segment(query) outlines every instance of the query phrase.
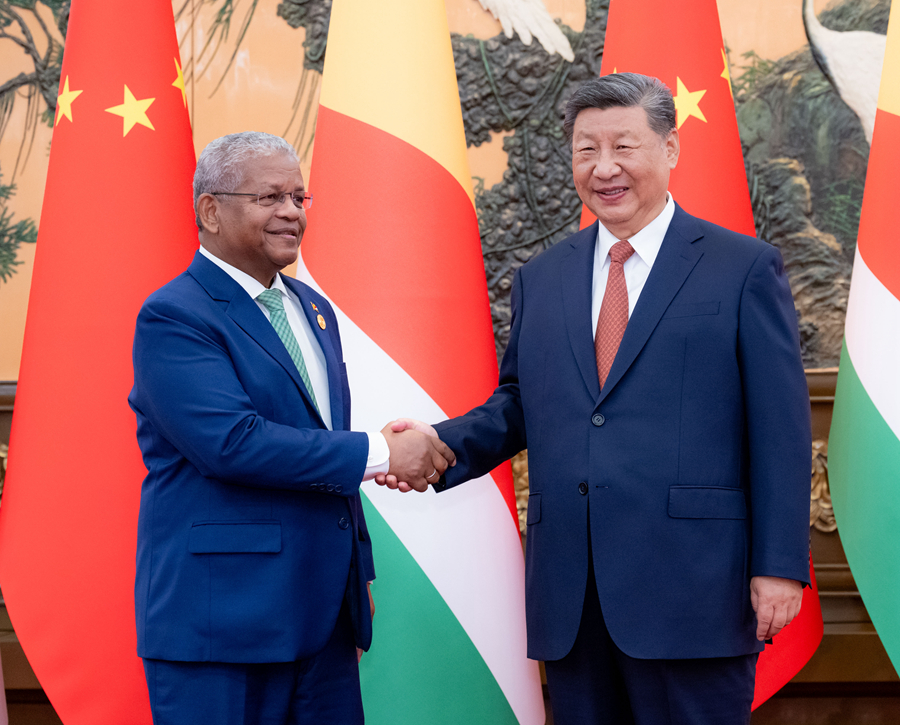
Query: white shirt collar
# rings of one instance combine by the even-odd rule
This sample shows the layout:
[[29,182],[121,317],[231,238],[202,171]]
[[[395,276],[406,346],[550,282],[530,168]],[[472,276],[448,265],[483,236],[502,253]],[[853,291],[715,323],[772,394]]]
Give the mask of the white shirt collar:
[[[200,253],[224,271],[247,292],[250,297],[255,300],[266,288],[257,280],[248,274],[219,258],[207,249],[201,245],[199,249]],[[280,274],[276,274],[271,288],[279,290],[283,295],[287,295],[287,290],[283,282]]]
[[[672,195],[668,193],[668,198],[664,208],[657,217],[628,240],[641,260],[645,262],[648,267],[652,267],[658,254],[665,236],[674,214],[675,207]],[[602,223],[599,225],[596,249],[599,260],[605,260],[612,246],[620,239],[607,230]]]

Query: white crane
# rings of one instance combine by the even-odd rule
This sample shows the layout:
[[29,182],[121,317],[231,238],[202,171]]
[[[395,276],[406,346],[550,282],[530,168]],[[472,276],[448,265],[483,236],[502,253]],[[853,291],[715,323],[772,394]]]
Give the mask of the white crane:
[[569,62],[574,61],[574,53],[568,40],[547,10],[542,0],[479,0],[481,6],[499,21],[507,38],[512,38],[516,32],[525,45],[530,45],[534,36],[549,54],[558,53]]
[[815,61],[842,99],[860,118],[867,141],[871,144],[887,36],[867,31],[835,31],[824,27],[816,17],[812,0],[803,0],[803,18],[805,30]]

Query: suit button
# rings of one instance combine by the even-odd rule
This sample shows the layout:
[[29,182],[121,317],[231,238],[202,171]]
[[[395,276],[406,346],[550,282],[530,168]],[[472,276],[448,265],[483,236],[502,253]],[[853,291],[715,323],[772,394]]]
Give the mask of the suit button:
[[334,490],[334,485],[330,484],[329,483],[326,487],[326,491],[329,492],[333,492]]
[[586,483],[587,482],[580,482],[578,485],[579,494],[586,495],[588,491],[588,487]]
[[334,487],[334,491],[339,494],[342,490],[342,486],[340,485],[335,485]]
[[345,530],[350,526],[350,522],[345,518],[341,518],[339,522],[338,523],[339,528],[343,530]]
[[605,416],[598,413],[593,415],[591,419],[594,426],[601,427],[605,422]]

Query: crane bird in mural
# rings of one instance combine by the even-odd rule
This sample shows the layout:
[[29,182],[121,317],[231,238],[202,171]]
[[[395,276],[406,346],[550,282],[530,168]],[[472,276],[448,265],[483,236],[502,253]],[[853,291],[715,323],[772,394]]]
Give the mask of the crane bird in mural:
[[568,40],[547,10],[542,0],[479,0],[481,6],[499,21],[507,38],[512,38],[516,32],[525,45],[531,45],[532,37],[536,38],[549,54],[557,53],[571,63],[574,59],[574,53]]
[[812,0],[803,0],[803,18],[805,30],[815,61],[841,98],[856,114],[862,123],[867,141],[871,144],[887,36],[867,31],[836,31],[823,27],[815,14]]

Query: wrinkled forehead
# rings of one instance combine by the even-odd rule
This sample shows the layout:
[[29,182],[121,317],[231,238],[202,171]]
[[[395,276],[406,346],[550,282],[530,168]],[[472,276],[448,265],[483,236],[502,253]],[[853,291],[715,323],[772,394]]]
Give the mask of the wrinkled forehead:
[[304,180],[297,158],[287,153],[269,153],[252,155],[244,159],[240,166],[240,172],[242,180],[242,186],[253,186],[257,191],[284,190],[291,191],[304,188]]

